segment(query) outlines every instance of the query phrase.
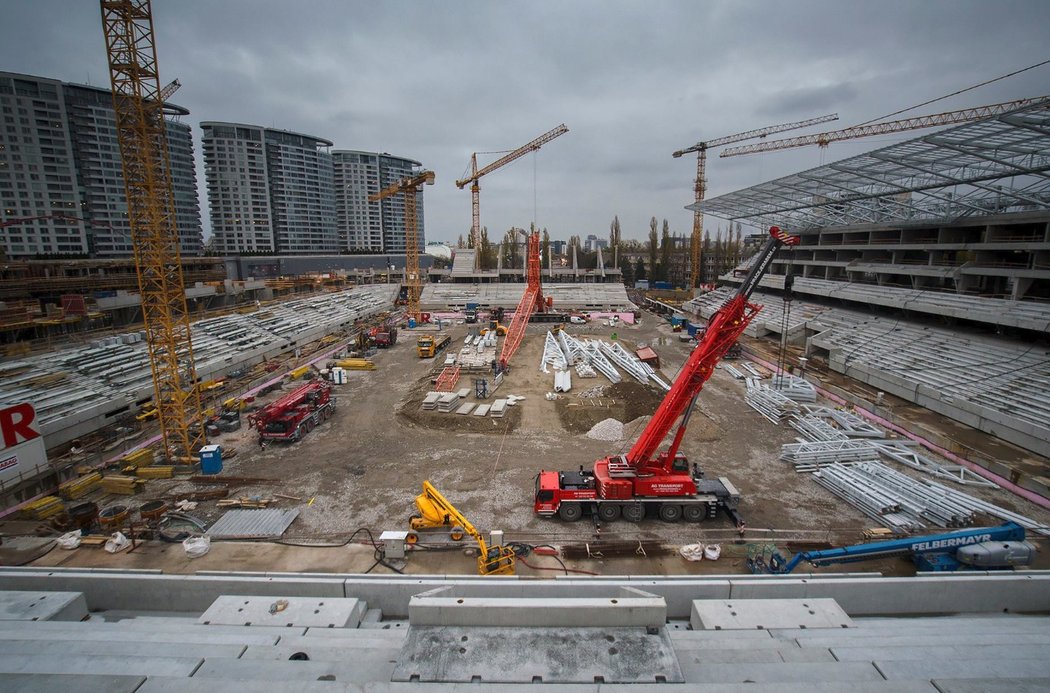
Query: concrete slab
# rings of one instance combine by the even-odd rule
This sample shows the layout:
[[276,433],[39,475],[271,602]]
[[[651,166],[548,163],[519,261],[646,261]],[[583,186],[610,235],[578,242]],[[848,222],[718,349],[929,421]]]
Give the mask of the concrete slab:
[[309,642],[282,642],[275,646],[260,646],[247,648],[240,659],[250,659],[286,661],[295,653],[305,653],[311,661],[323,661],[342,662],[361,657],[390,661],[396,660],[401,650],[401,645],[393,646],[387,643],[374,641],[363,636],[359,641],[349,644],[344,640],[327,640],[314,638]]
[[854,626],[852,621],[833,599],[767,599],[745,600],[732,599],[728,600],[694,600],[692,608],[691,623],[693,628],[699,630],[745,630],[779,628],[848,628]]
[[[188,678],[150,677],[135,693],[219,693],[223,691],[265,691],[269,693],[365,693],[366,687],[361,684],[324,681],[274,681],[255,678],[239,679],[220,682],[213,678]],[[386,688],[380,685],[379,687],[368,686],[367,693],[382,693]]]
[[366,605],[359,600],[350,598],[264,597],[225,595],[218,598],[201,616],[198,622],[203,625],[226,625],[339,628],[357,628],[366,610]]
[[685,682],[665,628],[551,628],[533,627],[525,628],[432,626],[424,627],[413,626],[399,658],[391,681],[449,683],[457,682],[544,683],[668,683]]
[[456,411],[456,415],[465,415],[469,414],[474,408],[476,404],[468,402],[461,405]]
[[260,628],[246,631],[243,626],[239,627],[237,633],[221,632],[212,632],[212,627],[196,626],[193,632],[156,628],[154,632],[137,629],[127,629],[117,624],[100,628],[56,630],[45,631],[35,627],[31,629],[22,628],[14,630],[0,628],[0,651],[8,641],[28,640],[41,641],[72,641],[96,639],[112,643],[167,643],[172,644],[191,643],[220,645],[274,645],[278,640],[280,631]]
[[[839,682],[837,690],[841,691],[846,688],[842,683],[849,682],[848,690],[852,693],[857,690],[852,683],[881,681],[882,677],[873,664],[856,662],[836,663],[765,663],[689,664],[682,662],[682,669],[688,681],[701,681],[711,684],[744,683],[804,683],[808,685],[819,683]],[[921,677],[910,677],[917,680]]]
[[874,664],[887,680],[894,680],[950,678],[960,679],[971,678],[986,678],[993,672],[1001,671],[1012,678],[1023,679],[1036,679],[1047,678],[1047,660],[1045,653],[1042,657],[1035,659],[1011,659],[1008,663],[992,658],[953,659],[941,661],[934,660],[912,661],[897,661],[875,660]]
[[[390,681],[395,664],[388,660],[369,657],[353,657],[341,662],[309,661],[269,661],[258,659],[205,659],[192,677],[212,680],[214,690],[214,679],[231,679],[235,680],[254,679],[269,681],[318,681],[320,676],[331,676],[337,684],[355,683],[362,686],[375,681]],[[268,685],[262,691],[279,690]]]
[[491,405],[487,404],[479,404],[472,414],[475,416],[486,416],[489,412]]
[[0,654],[0,675],[17,674],[36,674],[121,675],[147,676],[152,675],[175,676],[190,676],[202,662],[200,658],[170,657],[131,657],[124,655],[81,655],[62,657],[44,655]]
[[679,662],[684,667],[690,664],[758,663],[782,663],[786,661],[797,662],[832,662],[836,661],[828,649],[815,649],[803,650],[799,648],[787,649],[781,648],[749,649],[718,649],[696,650],[685,652],[676,647],[679,657]]
[[666,604],[663,599],[631,588],[623,588],[619,596],[606,598],[554,598],[550,599],[475,597],[457,597],[451,588],[441,588],[411,597],[409,604],[409,619],[412,626],[558,626],[573,627],[582,623],[592,627],[643,626],[662,627],[666,622]]
[[1000,691],[1012,693],[1044,693],[1050,689],[1050,677],[1029,679],[1017,678],[950,679],[934,679],[932,683],[940,693],[986,693],[990,691]]
[[[927,634],[915,633],[906,625],[901,624],[902,629],[906,630],[908,634],[882,637],[868,634],[864,637],[857,637],[853,634],[864,629],[861,628],[851,629],[847,632],[826,634],[826,631],[813,631],[818,637],[810,637],[803,635],[809,631],[773,631],[777,642],[795,642],[802,648],[847,647],[879,648],[885,647],[977,646],[994,641],[1006,641],[1020,646],[1033,645],[1042,645],[1050,652],[1050,634],[1042,635],[1020,633],[992,634],[979,632],[975,633],[957,633]],[[794,632],[794,636],[783,635]]]
[[143,676],[101,675],[28,674],[9,674],[4,676],[3,685],[5,693],[68,693],[72,691],[79,693],[132,693],[139,690],[142,683],[147,679]]
[[[5,654],[35,654],[62,657],[77,655],[107,655],[115,653],[115,641],[103,639],[93,640],[32,639],[28,638],[22,640],[3,640],[0,647]],[[203,658],[207,656],[239,658],[247,647],[242,644],[221,644],[193,642],[188,639],[177,643],[177,648],[170,642],[147,642],[135,641],[132,647],[128,641],[116,641],[121,643],[120,649],[134,652],[134,656],[169,657],[174,656]]]
[[1036,659],[1050,655],[1050,649],[1043,645],[1016,645],[1012,641],[1007,645],[939,645],[934,642],[926,646],[870,647],[866,645],[854,647],[830,647],[838,661],[911,661],[988,659],[997,658],[1001,663],[998,671],[1009,671],[1008,660],[1021,659]]
[[0,595],[0,621],[79,621],[89,616],[85,596],[79,592],[43,592],[21,591],[2,591]]

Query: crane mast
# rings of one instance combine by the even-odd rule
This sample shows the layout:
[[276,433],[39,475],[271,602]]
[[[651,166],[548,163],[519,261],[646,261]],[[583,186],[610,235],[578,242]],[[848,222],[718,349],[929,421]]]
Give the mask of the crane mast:
[[162,99],[176,88],[177,82],[160,89],[150,0],[100,0],[131,234],[158,416],[167,455],[188,460],[206,442],[202,418],[183,277]]
[[[700,204],[706,197],[706,161],[708,149],[754,138],[762,138],[775,133],[798,129],[839,119],[837,114],[830,114],[805,120],[760,128],[701,142],[672,154],[673,158],[678,158],[688,153],[697,152],[697,171],[694,186],[695,202]],[[690,243],[691,284],[694,288],[698,286],[701,272],[700,259],[703,228],[703,213],[697,206],[694,212],[693,228]]]
[[480,247],[480,192],[479,179],[485,175],[494,171],[508,164],[530,152],[538,150],[545,144],[568,132],[568,128],[562,124],[491,163],[479,170],[477,166],[477,152],[473,153],[471,157],[471,173],[468,177],[454,182],[459,189],[463,189],[467,184],[471,184],[472,202],[472,221],[471,236],[475,250]]
[[1047,96],[1036,98],[1030,98],[912,118],[864,125],[820,133],[729,148],[722,151],[719,157],[726,157],[774,151],[816,144],[823,147],[833,142],[966,122],[992,117],[1045,100]]
[[405,246],[406,258],[405,280],[407,293],[407,312],[409,316],[419,319],[419,298],[422,287],[419,263],[419,249],[418,224],[416,205],[416,194],[420,191],[423,184],[434,185],[435,173],[431,171],[424,171],[413,177],[400,180],[369,196],[369,202],[375,202],[399,194],[404,194],[404,209],[406,236]]

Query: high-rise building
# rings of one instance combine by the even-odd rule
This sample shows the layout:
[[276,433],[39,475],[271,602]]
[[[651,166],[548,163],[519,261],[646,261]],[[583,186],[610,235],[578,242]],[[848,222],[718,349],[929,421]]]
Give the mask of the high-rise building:
[[[396,195],[377,202],[369,202],[368,197],[396,181],[419,174],[423,166],[420,162],[383,153],[337,150],[333,154],[335,171],[336,209],[340,248],[354,252],[405,253],[406,232],[403,195]],[[418,192],[416,202],[418,242],[421,250],[425,244],[424,221],[422,192]]]
[[[0,229],[0,245],[11,258],[38,255],[90,255],[100,257],[126,257],[132,255],[131,237],[111,93],[108,89],[62,83],[57,80],[0,72],[0,220],[37,217],[33,220]],[[167,103],[166,108],[169,152],[181,251],[184,255],[198,255],[201,248],[201,224],[196,187],[191,128],[175,120],[189,111]]]
[[338,252],[340,248],[336,222],[332,155],[328,152],[331,142],[314,136],[244,124],[202,121],[204,161],[214,248],[218,252],[226,254],[257,252],[297,254]]

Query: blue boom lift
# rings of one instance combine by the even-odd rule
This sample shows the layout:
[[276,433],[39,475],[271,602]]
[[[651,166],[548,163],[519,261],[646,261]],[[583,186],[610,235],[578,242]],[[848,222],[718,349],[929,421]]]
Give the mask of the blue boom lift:
[[752,573],[788,574],[803,562],[816,566],[856,562],[900,556],[910,557],[921,571],[989,570],[1006,569],[1030,564],[1034,558],[1035,546],[1025,540],[1025,529],[1017,524],[1009,522],[996,527],[976,528],[942,534],[882,541],[837,548],[796,553],[789,561],[776,550],[766,556],[748,557],[747,564]]

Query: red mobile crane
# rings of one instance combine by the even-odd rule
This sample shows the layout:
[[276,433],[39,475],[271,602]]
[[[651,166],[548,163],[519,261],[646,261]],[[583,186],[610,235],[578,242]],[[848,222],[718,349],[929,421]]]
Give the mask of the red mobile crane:
[[[612,521],[621,517],[632,522],[642,521],[647,510],[655,510],[662,521],[673,522],[683,519],[696,522],[715,515],[720,508],[725,510],[738,526],[743,524],[737,510],[739,494],[728,479],[706,480],[696,463],[690,466],[684,454],[678,451],[687,425],[698,396],[716,366],[762,307],[747,301],[780,247],[797,245],[800,237],[788,235],[775,226],[770,228],[770,237],[738,290],[712,317],[702,338],[692,352],[652,419],[628,453],[596,460],[593,471],[542,471],[538,474],[534,509],[537,514],[550,517],[556,515],[565,521],[577,521],[587,512],[594,513],[603,521]],[[667,451],[658,452],[659,446],[681,416],[681,420]]]
[[249,427],[253,426],[259,431],[259,441],[261,445],[273,440],[295,442],[299,440],[316,426],[331,417],[334,412],[334,403],[331,399],[331,387],[323,381],[316,381],[305,384],[261,409],[248,416]]

